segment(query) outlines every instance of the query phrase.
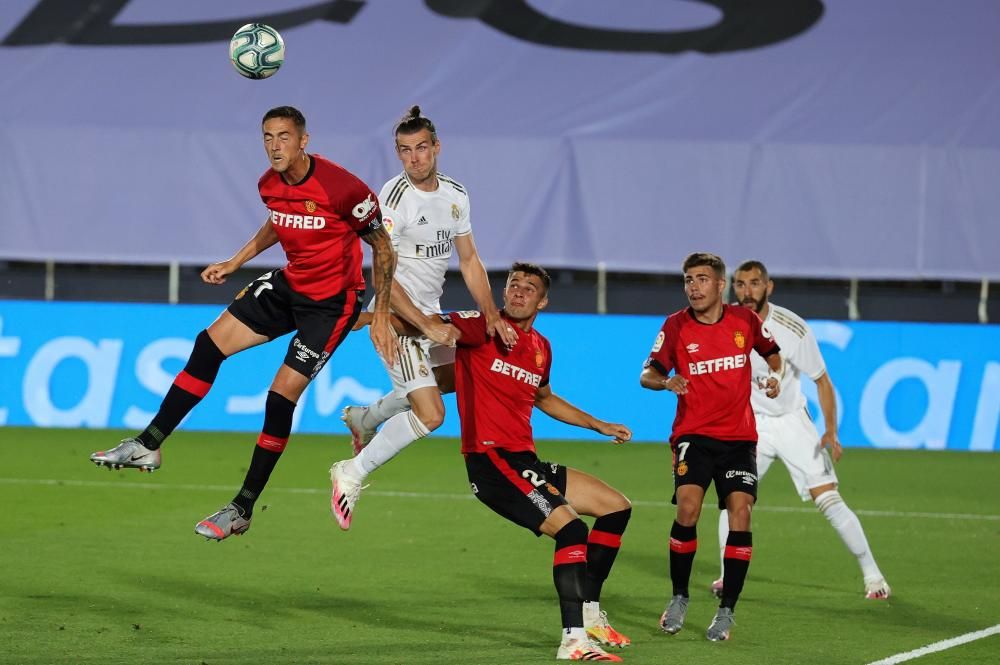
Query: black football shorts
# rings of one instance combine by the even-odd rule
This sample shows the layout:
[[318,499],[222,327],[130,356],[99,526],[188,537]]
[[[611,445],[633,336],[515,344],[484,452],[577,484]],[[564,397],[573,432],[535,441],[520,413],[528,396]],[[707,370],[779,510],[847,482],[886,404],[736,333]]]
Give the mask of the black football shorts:
[[720,510],[725,508],[725,499],[730,493],[738,491],[750,494],[756,500],[758,482],[756,460],[756,441],[725,441],[698,435],[680,435],[670,444],[673,455],[673,472],[675,491],[672,501],[676,505],[676,488],[689,484],[697,484],[705,491],[714,480]]
[[465,457],[467,472],[472,491],[481,502],[503,517],[533,532],[537,536],[541,535],[540,526],[554,509],[567,503],[565,496],[567,470],[565,466],[539,460],[533,451],[512,452],[498,447],[483,453],[467,453]]
[[362,291],[348,290],[322,300],[314,300],[291,289],[280,269],[270,271],[260,276],[239,292],[228,308],[231,314],[255,332],[271,340],[297,330],[291,341],[283,363],[312,380],[351,330],[361,311]]

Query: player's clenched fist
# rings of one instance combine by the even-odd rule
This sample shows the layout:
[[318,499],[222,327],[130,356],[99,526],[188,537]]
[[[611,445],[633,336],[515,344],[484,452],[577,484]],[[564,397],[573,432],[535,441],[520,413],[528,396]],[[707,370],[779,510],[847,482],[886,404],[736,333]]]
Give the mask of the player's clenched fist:
[[214,263],[204,269],[201,273],[201,278],[205,283],[214,284],[224,284],[227,276],[233,272],[233,270],[228,261],[220,262]]

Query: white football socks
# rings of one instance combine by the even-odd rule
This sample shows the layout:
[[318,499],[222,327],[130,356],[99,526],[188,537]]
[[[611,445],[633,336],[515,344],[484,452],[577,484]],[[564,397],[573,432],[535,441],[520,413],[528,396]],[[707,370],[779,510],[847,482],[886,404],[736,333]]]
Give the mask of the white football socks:
[[583,621],[585,627],[595,627],[600,621],[600,603],[597,601],[585,601],[583,604]]
[[875,561],[859,519],[856,515],[844,502],[837,490],[830,490],[819,495],[815,500],[817,506],[840,536],[847,547],[857,558],[862,570],[865,583],[881,580],[883,576]]
[[387,421],[367,446],[347,464],[352,474],[362,481],[374,470],[384,465],[411,443],[428,435],[430,431],[410,410],[402,413],[398,413]]
[[378,400],[374,403],[368,406],[361,420],[361,426],[370,430],[374,430],[394,416],[409,409],[410,405],[406,395],[391,391]]
[[728,511],[724,509],[720,511],[718,527],[720,562],[721,567],[720,578],[724,576],[725,568],[724,559],[724,555],[729,532],[728,515]]

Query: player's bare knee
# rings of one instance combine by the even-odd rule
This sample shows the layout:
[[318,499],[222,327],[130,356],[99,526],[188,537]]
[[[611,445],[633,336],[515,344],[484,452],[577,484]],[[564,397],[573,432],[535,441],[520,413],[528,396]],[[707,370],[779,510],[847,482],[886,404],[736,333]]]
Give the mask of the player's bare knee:
[[742,500],[730,501],[727,509],[730,529],[736,531],[745,531],[750,530],[752,504],[748,501]]
[[676,521],[683,526],[694,526],[697,522],[700,516],[701,508],[701,504],[694,501],[679,501],[677,510]]
[[579,516],[575,510],[566,504],[558,507],[552,511],[539,528],[543,534],[553,537],[568,524],[579,518]]
[[422,403],[416,403],[412,405],[413,413],[429,431],[435,430],[443,423],[445,412],[443,404],[435,404],[429,405]]
[[615,491],[610,493],[607,505],[608,508],[606,513],[618,512],[632,509],[632,505],[629,499],[619,492]]

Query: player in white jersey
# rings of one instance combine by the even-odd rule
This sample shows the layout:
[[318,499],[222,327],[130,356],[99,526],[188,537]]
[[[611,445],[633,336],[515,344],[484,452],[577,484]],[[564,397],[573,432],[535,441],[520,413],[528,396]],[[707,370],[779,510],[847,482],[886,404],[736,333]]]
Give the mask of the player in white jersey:
[[[863,574],[866,599],[887,599],[891,591],[874,558],[859,519],[843,500],[838,491],[838,482],[831,459],[837,462],[843,453],[838,437],[837,409],[835,392],[813,332],[802,318],[787,309],[768,302],[774,287],[766,268],[760,261],[746,261],[733,273],[733,289],[738,303],[756,311],[775,338],[786,361],[781,393],[776,399],[769,399],[759,390],[752,390],[751,402],[758,428],[757,468],[759,480],[777,458],[784,463],[802,500],[812,500],[838,533],[847,547],[857,558]],[[816,383],[820,406],[825,421],[825,433],[820,437],[808,413],[800,381],[803,373]],[[758,382],[767,375],[769,367],[755,352],[751,357],[754,380]],[[728,531],[727,511],[722,511],[719,524],[720,543],[725,543]],[[713,593],[721,588],[721,578],[712,584]]]
[[396,152],[405,170],[384,185],[379,196],[384,222],[398,255],[390,303],[393,310],[425,334],[417,337],[399,336],[398,361],[391,366],[383,361],[393,384],[392,391],[368,407],[348,406],[342,418],[352,433],[355,457],[335,463],[330,471],[334,489],[330,507],[341,528],[348,529],[352,521],[353,509],[367,476],[399,453],[403,448],[439,427],[446,413],[440,393],[454,391],[454,341],[449,338],[450,328],[438,317],[445,276],[453,250],[457,250],[460,269],[468,290],[486,318],[489,332],[511,346],[517,341],[517,334],[500,316],[491,293],[488,277],[473,240],[468,193],[461,184],[437,171],[437,158],[441,148],[434,124],[414,105],[394,128]]

